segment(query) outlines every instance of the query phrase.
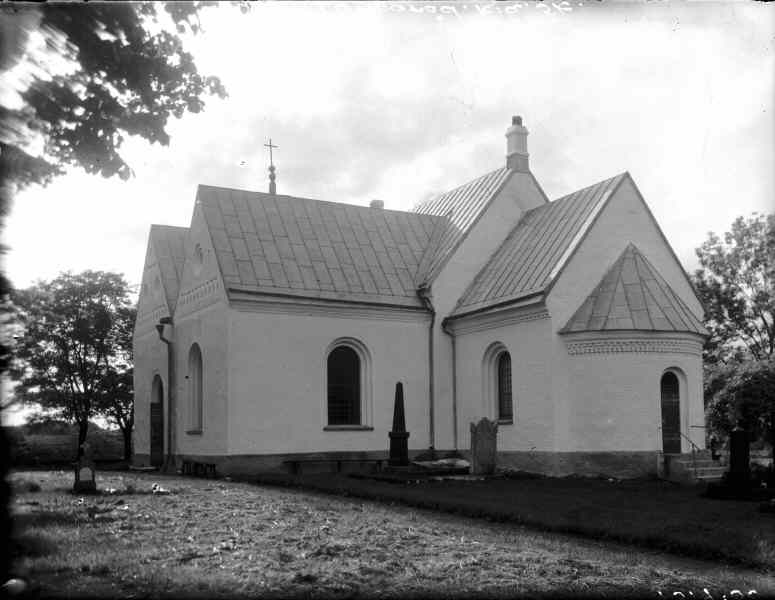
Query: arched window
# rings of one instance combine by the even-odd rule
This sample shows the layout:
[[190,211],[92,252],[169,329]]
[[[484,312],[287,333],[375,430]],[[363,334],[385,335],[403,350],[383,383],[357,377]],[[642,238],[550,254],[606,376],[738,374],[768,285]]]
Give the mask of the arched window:
[[329,353],[327,361],[328,403],[328,425],[361,425],[361,361],[355,350],[348,346],[341,345],[336,347]]
[[482,385],[485,414],[489,414],[493,418],[504,424],[514,423],[514,401],[512,391],[512,370],[510,354],[504,344],[496,342],[488,347],[484,355],[482,366]]
[[499,354],[497,362],[497,383],[498,405],[498,419],[505,421],[513,421],[513,415],[512,393],[511,370],[511,361],[508,351],[504,351]]
[[188,376],[190,429],[193,432],[201,432],[203,428],[203,368],[201,351],[197,343],[192,345],[189,353],[188,368],[189,372]]
[[679,379],[676,373],[672,371],[667,371],[662,376],[660,383],[660,388],[663,452],[666,454],[681,454],[680,414],[680,384]]

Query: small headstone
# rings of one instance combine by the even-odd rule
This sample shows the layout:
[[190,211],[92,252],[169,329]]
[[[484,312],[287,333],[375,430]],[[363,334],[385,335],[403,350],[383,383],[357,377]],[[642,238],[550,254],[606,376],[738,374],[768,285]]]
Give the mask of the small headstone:
[[479,422],[470,424],[471,436],[471,470],[472,474],[490,474],[494,473],[496,465],[497,445],[497,435],[498,425],[497,421],[491,421],[486,418],[482,418]]
[[75,479],[73,487],[73,492],[78,493],[93,493],[97,492],[95,474],[96,468],[90,444],[86,441],[79,449],[79,457],[75,467]]
[[392,429],[389,433],[390,444],[389,461],[389,466],[409,466],[408,449],[408,440],[409,434],[406,430],[403,393],[403,387],[401,382],[397,382],[395,390],[393,424]]
[[728,479],[728,483],[733,486],[743,488],[749,487],[750,483],[750,439],[747,431],[738,425],[730,434],[730,465]]

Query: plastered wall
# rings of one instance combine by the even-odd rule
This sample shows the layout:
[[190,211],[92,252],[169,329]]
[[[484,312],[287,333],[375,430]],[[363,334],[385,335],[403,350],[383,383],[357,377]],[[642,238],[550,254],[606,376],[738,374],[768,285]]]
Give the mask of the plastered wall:
[[452,350],[450,337],[441,330],[441,322],[453,309],[458,300],[470,283],[515,226],[525,211],[543,204],[544,199],[533,178],[524,173],[515,173],[485,211],[432,284],[432,301],[437,314],[437,320],[434,332],[435,371],[434,375],[435,395],[435,447],[439,449],[450,449],[454,445],[452,405]]
[[[334,315],[284,314],[232,309],[229,313],[229,449],[229,454],[248,454],[389,449],[388,432],[392,425],[395,383],[403,381],[409,448],[427,448],[427,332],[429,320],[426,315],[416,316],[407,321],[362,317],[341,318]],[[326,351],[334,341],[342,338],[356,339],[367,349],[371,365],[371,431],[324,431],[327,421],[326,396]]]
[[470,450],[470,423],[485,417],[489,419],[497,418],[495,406],[485,398],[484,380],[487,376],[484,361],[485,354],[490,346],[496,343],[502,343],[510,353],[512,374],[513,424],[501,424],[498,429],[498,451],[550,451],[554,449],[554,415],[551,380],[552,375],[551,352],[551,322],[547,317],[458,335],[456,351],[457,360],[458,432],[460,450]]

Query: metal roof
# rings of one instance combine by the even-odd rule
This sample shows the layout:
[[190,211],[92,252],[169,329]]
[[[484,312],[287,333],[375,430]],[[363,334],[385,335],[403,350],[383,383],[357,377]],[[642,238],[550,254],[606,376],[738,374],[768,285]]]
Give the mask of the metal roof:
[[225,284],[229,291],[276,293],[325,299],[355,301],[416,307],[423,307],[416,293],[415,277],[434,230],[444,227],[442,216],[389,210],[287,196],[200,185],[196,199],[201,204]]
[[188,228],[153,224],[151,226],[150,237],[162,276],[162,281],[170,312],[174,311],[176,305],[185,259],[185,240],[188,233]]
[[623,173],[572,193],[552,202],[527,211],[488,262],[477,275],[462,296],[451,316],[457,316],[546,291],[573,252],[612,193],[627,174]]
[[704,335],[709,334],[703,325],[639,250],[633,244],[629,245],[605,274],[599,283],[560,332],[567,333],[586,331],[637,330],[689,332]]
[[436,276],[447,260],[454,252],[489,204],[513,172],[504,166],[445,193],[441,194],[414,207],[412,212],[447,217],[448,221],[439,223],[440,230],[436,232],[434,243],[429,247],[418,276],[418,285],[430,281]]

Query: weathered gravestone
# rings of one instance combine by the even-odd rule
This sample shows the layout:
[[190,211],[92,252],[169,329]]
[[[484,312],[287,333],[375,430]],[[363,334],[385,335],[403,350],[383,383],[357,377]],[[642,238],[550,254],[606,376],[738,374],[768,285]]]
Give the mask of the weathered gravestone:
[[750,488],[750,439],[747,431],[738,425],[730,434],[730,466],[727,481],[729,486],[736,487],[742,491]]
[[73,492],[78,493],[95,493],[97,490],[95,476],[96,465],[93,456],[93,452],[89,443],[85,442],[79,449],[79,456],[75,466],[75,479],[73,487]]
[[392,429],[389,433],[390,444],[389,461],[389,466],[408,466],[409,462],[408,453],[408,440],[409,434],[406,430],[402,382],[397,382],[395,390],[394,409],[393,424]]
[[471,438],[471,472],[474,474],[490,474],[494,473],[496,465],[498,423],[495,421],[491,421],[486,418],[482,418],[479,422],[470,424]]

